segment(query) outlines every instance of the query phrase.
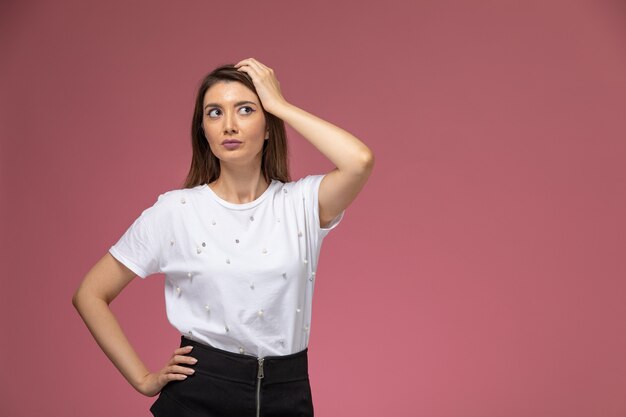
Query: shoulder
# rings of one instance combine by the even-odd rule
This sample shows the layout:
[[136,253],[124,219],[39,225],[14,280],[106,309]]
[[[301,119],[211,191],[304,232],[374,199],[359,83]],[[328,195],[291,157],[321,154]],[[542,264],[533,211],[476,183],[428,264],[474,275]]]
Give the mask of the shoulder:
[[158,196],[157,201],[165,204],[178,203],[183,203],[183,199],[196,197],[201,195],[203,190],[206,186],[204,184],[189,188],[172,189],[164,192]]
[[169,213],[183,208],[194,201],[194,200],[201,195],[204,185],[200,185],[195,187],[189,188],[173,189],[165,191],[158,196],[151,207],[145,210],[162,213]]
[[281,187],[289,192],[290,191],[305,193],[309,192],[314,191],[318,188],[320,183],[324,176],[324,174],[310,174],[312,175],[307,175],[297,180],[285,183]]

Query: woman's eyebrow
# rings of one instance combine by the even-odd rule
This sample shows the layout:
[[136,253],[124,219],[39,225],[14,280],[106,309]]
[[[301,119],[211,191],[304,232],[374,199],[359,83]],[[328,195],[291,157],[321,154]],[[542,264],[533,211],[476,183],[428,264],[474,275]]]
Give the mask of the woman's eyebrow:
[[[257,104],[257,103],[250,101],[241,101],[234,103],[234,106],[238,106],[246,104],[252,104],[256,106]],[[219,104],[215,103],[209,103],[205,105],[205,109],[209,107],[216,107],[220,108],[223,107]]]

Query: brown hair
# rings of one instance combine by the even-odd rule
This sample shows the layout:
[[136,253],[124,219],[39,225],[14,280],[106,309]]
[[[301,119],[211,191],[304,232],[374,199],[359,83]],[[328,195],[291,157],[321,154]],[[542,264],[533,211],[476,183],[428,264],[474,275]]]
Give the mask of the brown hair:
[[[238,82],[246,86],[258,96],[252,80],[248,74],[238,70],[232,63],[218,67],[206,75],[200,82],[197,93],[191,127],[192,159],[189,171],[183,187],[190,188],[215,181],[220,175],[220,162],[210,149],[202,128],[203,114],[203,102],[205,93],[210,87],[219,82]],[[283,120],[268,112],[263,108],[266,123],[269,134],[269,139],[264,141],[262,150],[261,171],[268,184],[273,178],[282,182],[291,182],[288,165],[288,156],[286,132]]]

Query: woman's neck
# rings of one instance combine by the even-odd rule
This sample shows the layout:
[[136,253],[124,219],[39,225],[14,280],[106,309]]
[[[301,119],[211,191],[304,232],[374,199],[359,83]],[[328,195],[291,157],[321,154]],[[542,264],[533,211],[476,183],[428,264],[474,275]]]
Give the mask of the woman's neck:
[[269,185],[266,181],[260,170],[246,172],[239,169],[235,171],[230,170],[222,165],[220,172],[220,177],[208,185],[219,197],[226,201],[236,204],[244,204],[255,200],[265,192]]

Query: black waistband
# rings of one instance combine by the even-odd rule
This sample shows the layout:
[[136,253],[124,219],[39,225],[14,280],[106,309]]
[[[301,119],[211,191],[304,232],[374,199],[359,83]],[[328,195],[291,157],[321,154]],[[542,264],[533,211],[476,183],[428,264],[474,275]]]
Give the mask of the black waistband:
[[[255,384],[258,377],[259,359],[255,356],[230,352],[187,338],[181,334],[181,347],[190,345],[194,347],[188,355],[199,360],[195,365],[183,364],[201,372],[233,381]],[[263,356],[263,384],[308,379],[308,358],[307,353],[308,347],[299,352],[281,356]]]

